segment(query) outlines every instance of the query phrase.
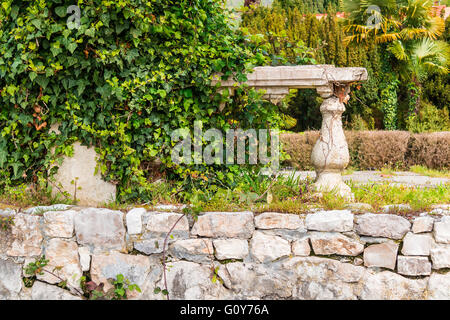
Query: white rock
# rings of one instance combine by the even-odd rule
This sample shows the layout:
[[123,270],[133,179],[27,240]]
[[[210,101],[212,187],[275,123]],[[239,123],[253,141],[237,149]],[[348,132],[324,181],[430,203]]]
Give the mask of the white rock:
[[409,256],[398,256],[397,268],[397,272],[400,274],[410,276],[425,276],[431,274],[431,264],[427,257]]
[[188,220],[186,216],[182,214],[170,212],[150,212],[145,214],[145,220],[147,221],[145,230],[146,232],[144,236],[147,239],[162,238],[166,237],[167,233],[173,228],[171,235],[177,239],[184,239],[189,237],[189,225]]
[[22,270],[21,266],[9,260],[5,260],[0,257],[0,300],[6,300],[17,299],[18,295],[22,288]]
[[126,222],[128,234],[133,235],[142,233],[142,227],[143,229],[142,220],[142,215],[146,213],[146,209],[144,208],[134,208],[127,213],[126,218]]
[[329,255],[334,254],[352,256],[356,256],[363,252],[365,246],[359,241],[343,235],[339,233],[333,233],[311,232],[310,239],[313,250],[316,255]]
[[410,230],[411,225],[409,221],[402,217],[392,214],[366,214],[362,215],[358,215],[356,218],[356,230],[358,234],[370,236],[375,237],[385,237],[393,239],[402,239],[405,234]]
[[384,243],[371,245],[367,247],[364,251],[364,265],[367,267],[380,267],[392,269],[395,269],[396,260],[397,256],[398,246],[395,242],[390,241]]
[[287,229],[294,230],[305,226],[303,222],[299,215],[292,214],[288,214],[269,212],[265,212],[255,217],[255,222],[256,228],[261,229]]
[[170,245],[170,253],[177,258],[200,263],[210,263],[214,261],[214,251],[211,239],[186,239],[184,240],[179,240]]
[[78,250],[79,257],[80,263],[81,268],[83,272],[91,270],[90,269],[91,257],[89,248],[85,247],[79,247]]
[[45,226],[44,230],[47,237],[51,237],[70,238],[73,236],[74,230],[74,226],[73,217],[77,212],[73,210],[69,210],[67,211],[48,211],[44,213],[44,222]]
[[58,276],[58,278],[46,272],[41,275],[37,275],[37,279],[38,279],[51,284],[55,284],[59,283],[63,280],[67,280],[67,284],[74,288],[79,289],[80,287],[80,280],[83,275],[80,264],[77,244],[73,241],[59,238],[51,238],[49,241],[45,251],[45,258],[50,261],[44,269]]
[[227,239],[221,240],[215,239],[213,243],[215,250],[215,255],[218,260],[235,259],[244,259],[249,253],[249,248],[247,240],[235,239]]
[[126,246],[125,239],[125,228],[123,222],[123,213],[119,211],[114,211],[106,209],[87,208],[74,215],[75,233],[76,233],[77,241],[80,245],[92,247],[95,251],[120,250],[124,250]]
[[306,218],[306,228],[309,230],[321,231],[330,232],[345,232],[353,230],[354,216],[349,210],[334,210],[330,211],[323,211],[317,212],[313,214],[308,214]]
[[450,300],[450,272],[445,273],[447,274],[442,274],[434,272],[431,275],[428,282],[428,299],[433,300]]
[[65,290],[54,285],[50,285],[36,280],[34,284],[33,284],[31,296],[32,300],[83,300],[78,296],[72,295],[69,291]]
[[449,244],[450,244],[450,216],[445,216],[439,221],[435,222],[434,227],[434,235],[436,242],[440,243]]
[[[162,238],[157,238],[153,239],[148,239],[136,241],[134,243],[134,248],[139,251],[147,255],[162,253],[163,251],[164,243],[164,239]],[[168,246],[171,241],[167,240],[167,246]],[[168,248],[165,249],[168,250]]]
[[434,220],[433,218],[428,216],[423,216],[425,217],[418,217],[414,219],[412,229],[413,232],[416,233],[430,232],[433,230]]
[[432,248],[430,252],[431,253],[432,267],[434,269],[450,268],[450,245],[448,244],[435,244]]
[[361,295],[361,299],[366,300],[415,300],[424,299],[426,296],[427,279],[421,279],[415,280],[406,278],[389,271],[385,271],[372,274],[365,279],[364,283],[364,287]]
[[210,212],[200,216],[199,216],[192,229],[192,234],[205,237],[220,238],[236,238],[247,239],[251,237],[255,228],[254,224],[253,213],[251,212]]
[[292,251],[295,256],[309,256],[311,251],[311,249],[309,243],[309,238],[305,237],[307,238],[296,240],[292,243]]
[[427,233],[423,234],[416,234],[409,232],[403,240],[403,246],[401,251],[403,255],[412,256],[426,256],[430,255],[430,251],[433,243],[433,239],[431,234]]
[[8,256],[15,256],[13,257],[22,256],[26,257],[33,256],[39,256],[42,252],[42,244],[43,236],[40,227],[40,217],[26,214],[17,214],[14,219],[14,224],[11,228],[11,232],[10,237],[12,242],[7,253]]
[[258,261],[262,263],[271,262],[280,258],[288,256],[291,254],[291,249],[290,245],[288,241],[277,236],[267,235],[257,230],[254,234],[250,244],[250,250],[253,257]]

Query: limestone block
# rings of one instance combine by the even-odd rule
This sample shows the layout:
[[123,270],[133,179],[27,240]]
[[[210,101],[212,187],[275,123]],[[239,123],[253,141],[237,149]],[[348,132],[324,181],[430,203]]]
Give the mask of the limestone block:
[[398,256],[397,269],[398,273],[403,275],[412,276],[425,276],[431,274],[431,264],[427,257],[409,256]]
[[369,213],[369,214],[360,215],[356,217],[356,231],[358,234],[370,236],[375,237],[385,237],[393,239],[402,239],[405,234],[410,230],[411,224],[408,220],[402,217],[396,215],[390,214],[373,214]]
[[[73,146],[74,150],[73,157],[65,157],[55,176],[56,183],[61,190],[67,192],[74,198],[75,194],[79,204],[87,206],[91,205],[94,206],[104,203],[115,201],[116,197],[116,185],[110,183],[103,180],[100,173],[95,174],[95,169],[97,165],[97,154],[94,148],[90,148],[83,146],[77,141]],[[53,188],[53,194],[60,192],[57,188]],[[77,190],[79,186],[81,189]]]
[[255,228],[254,224],[253,213],[251,212],[210,212],[199,216],[192,229],[192,234],[205,237],[220,238],[236,238],[247,239],[251,237]]
[[436,242],[440,243],[449,244],[450,244],[450,216],[445,216],[439,221],[435,222],[434,227],[434,235]]
[[430,232],[433,230],[434,220],[432,217],[428,217],[426,216],[424,217],[418,217],[414,219],[412,229],[413,232],[416,233]]
[[289,256],[291,253],[291,247],[288,241],[279,237],[271,235],[267,235],[257,230],[254,234],[250,244],[250,250],[253,257],[258,261],[262,263],[271,262],[282,257]]
[[430,249],[432,264],[432,268],[435,269],[450,268],[450,244],[434,244],[431,250]]
[[306,228],[309,230],[321,231],[330,232],[345,232],[353,230],[353,225],[354,215],[348,210],[334,210],[330,211],[320,211],[312,214],[308,214],[306,218]]
[[144,215],[144,221],[146,221],[145,231],[144,236],[145,239],[165,238],[169,231],[174,227],[171,234],[174,238],[179,239],[189,238],[189,225],[187,217],[182,214],[170,212],[149,212]]
[[59,287],[52,285],[47,284],[40,281],[35,281],[32,288],[31,295],[31,300],[82,300],[82,298],[78,296],[73,295],[68,291]]
[[6,300],[17,299],[18,295],[22,288],[22,269],[20,265],[13,262],[14,261],[6,260],[0,258],[0,300]]
[[450,300],[450,272],[443,274],[433,272],[430,277],[428,283],[428,299],[433,300]]
[[146,209],[144,208],[134,208],[127,213],[126,217],[126,221],[128,234],[133,235],[142,233],[143,226],[142,223],[142,215],[146,213]]
[[235,239],[225,239],[221,240],[216,238],[213,243],[215,250],[215,255],[218,260],[235,259],[244,259],[249,253],[249,248],[247,240]]
[[74,232],[74,226],[73,217],[77,212],[73,210],[69,210],[67,211],[49,211],[44,213],[45,235],[48,237],[71,238]]
[[433,243],[433,239],[431,233],[419,234],[415,234],[410,232],[404,237],[403,241],[402,254],[409,256],[428,256],[432,247]]
[[23,257],[38,256],[42,254],[42,244],[43,236],[40,227],[40,217],[26,214],[16,214],[14,220],[14,224],[11,228],[10,238],[13,240],[6,255],[13,256],[25,256]]
[[295,256],[309,256],[311,251],[311,249],[309,243],[309,238],[306,237],[306,238],[298,240],[295,240],[292,244],[292,251]]
[[255,222],[256,228],[261,229],[285,229],[294,230],[300,228],[304,226],[303,220],[301,219],[299,215],[292,214],[288,214],[269,212],[265,212],[255,217]]
[[352,256],[356,256],[363,252],[364,246],[361,242],[357,240],[343,235],[338,233],[311,232],[310,237],[311,244],[315,254],[318,255],[329,255],[334,254]]
[[211,263],[214,259],[214,251],[211,239],[186,239],[184,240],[179,240],[170,245],[169,253],[179,259],[191,261],[199,263]]
[[367,247],[364,251],[364,265],[368,267],[379,267],[388,268],[394,270],[395,268],[398,248],[398,244],[391,242],[386,242],[384,243],[371,245]]

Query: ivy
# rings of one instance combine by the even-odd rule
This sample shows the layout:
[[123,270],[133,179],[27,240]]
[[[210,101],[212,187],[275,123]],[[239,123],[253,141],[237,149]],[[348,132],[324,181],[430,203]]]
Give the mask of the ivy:
[[[9,175],[14,183],[35,182],[39,175],[53,173],[57,168],[59,156],[70,153],[70,147],[76,140],[87,146],[94,146],[100,156],[98,168],[105,180],[117,183],[119,200],[151,200],[151,164],[158,160],[162,163],[162,168],[170,178],[185,179],[193,172],[200,171],[217,179],[217,172],[223,172],[223,183],[228,183],[240,172],[234,168],[197,166],[193,167],[175,166],[170,159],[172,144],[169,133],[181,127],[191,127],[195,120],[202,120],[205,128],[211,127],[226,130],[233,124],[242,128],[267,127],[274,115],[274,109],[261,107],[260,94],[243,86],[236,89],[236,98],[228,97],[211,85],[212,74],[221,73],[226,77],[233,76],[242,81],[253,66],[262,64],[267,57],[242,33],[233,29],[228,13],[220,0],[119,0],[80,0],[81,19],[79,28],[68,28],[67,7],[75,3],[64,0],[0,0],[0,173]],[[227,101],[227,107],[221,112],[218,106]],[[49,129],[58,126],[59,134]]]

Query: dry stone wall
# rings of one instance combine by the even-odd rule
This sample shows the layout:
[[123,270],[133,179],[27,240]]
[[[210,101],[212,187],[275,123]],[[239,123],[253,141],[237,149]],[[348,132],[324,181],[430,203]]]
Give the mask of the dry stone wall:
[[[202,213],[196,221],[177,212],[159,212],[137,207],[126,213],[105,209],[59,206],[31,208],[25,212],[0,211],[0,215],[14,215],[15,224],[5,231],[0,231],[0,299],[81,299],[71,292],[57,287],[58,279],[48,274],[39,275],[31,288],[26,288],[22,280],[25,265],[44,254],[49,261],[48,270],[54,270],[73,287],[80,288],[78,278],[87,271],[93,281],[107,283],[107,279],[122,274],[142,289],[142,293],[130,292],[131,299],[162,299],[163,295],[153,293],[156,287],[163,287],[162,255],[165,235],[179,221],[168,240],[168,265],[167,278],[168,288],[172,299],[450,299],[450,211],[448,206],[413,217],[406,218],[398,215],[368,213],[356,214],[350,210],[323,211],[318,210],[302,215],[285,214],[268,212],[260,214],[249,212],[216,212]],[[219,281],[211,281],[216,268]]]

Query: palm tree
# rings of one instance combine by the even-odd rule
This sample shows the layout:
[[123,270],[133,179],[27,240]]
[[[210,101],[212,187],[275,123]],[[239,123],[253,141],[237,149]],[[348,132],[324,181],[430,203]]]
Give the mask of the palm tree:
[[[343,5],[346,11],[351,13],[344,30],[350,35],[346,39],[346,43],[362,43],[368,41],[373,41],[386,44],[387,50],[392,53],[398,62],[398,71],[402,79],[410,83],[410,95],[411,99],[410,108],[417,111],[420,101],[422,83],[433,73],[448,74],[450,62],[450,47],[448,43],[437,39],[445,32],[445,24],[444,20],[431,14],[433,1],[429,0],[344,0]],[[379,10],[373,10],[373,5],[377,6]],[[375,26],[370,22],[377,21]]]

